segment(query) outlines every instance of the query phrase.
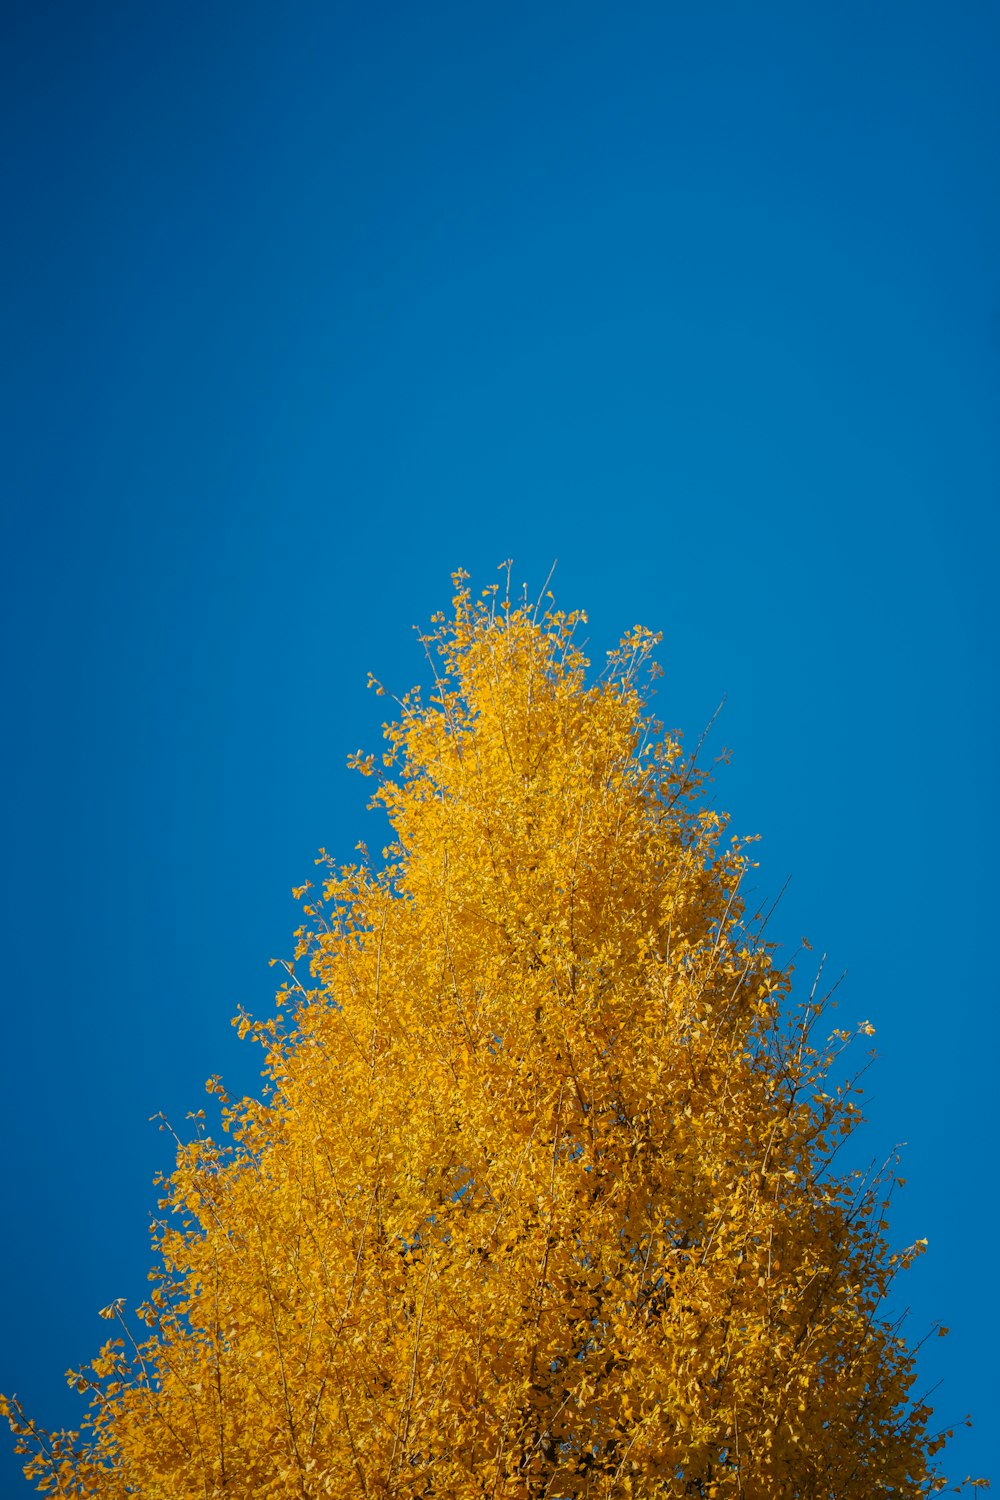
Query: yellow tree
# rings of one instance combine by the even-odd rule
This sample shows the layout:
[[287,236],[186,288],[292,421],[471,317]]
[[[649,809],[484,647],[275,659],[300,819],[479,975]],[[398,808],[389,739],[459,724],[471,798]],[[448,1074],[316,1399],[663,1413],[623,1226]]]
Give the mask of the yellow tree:
[[221,1099],[225,1145],[204,1137],[179,1148],[149,1301],[128,1318],[119,1303],[104,1311],[121,1326],[77,1384],[93,1398],[82,1433],[47,1434],[9,1408],[38,1487],[54,1495],[116,1497],[504,1497],[731,1497],[735,1500],[849,1500],[922,1496],[937,1488],[928,1406],[910,1401],[914,1358],[883,1309],[891,1281],[922,1247],[891,1254],[884,1236],[885,1182],[836,1173],[834,1156],[859,1119],[850,1091],[827,1076],[848,1035],[814,1043],[821,1004],[791,1005],[790,979],[743,911],[747,850],[704,801],[702,772],[647,714],[642,689],[656,637],[631,630],[594,684],[573,635],[583,617],[513,606],[491,589],[475,600],[459,573],[453,617],[436,616],[424,642],[436,672],[427,702],[416,689],[401,700],[372,803],[387,812],[395,836],[382,864],[339,865],[323,853],[321,881],[300,891],[305,915],[274,1020],[238,1023],[265,1045],[270,1086],[265,1101]]

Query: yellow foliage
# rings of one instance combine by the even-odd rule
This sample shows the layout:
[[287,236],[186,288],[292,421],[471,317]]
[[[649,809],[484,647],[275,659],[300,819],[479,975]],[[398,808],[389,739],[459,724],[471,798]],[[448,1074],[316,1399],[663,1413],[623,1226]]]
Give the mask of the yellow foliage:
[[386,733],[385,771],[359,750],[350,762],[380,782],[374,797],[396,833],[382,869],[321,859],[322,882],[298,890],[306,914],[280,995],[283,1021],[237,1023],[266,1047],[269,1099],[232,1104],[212,1078],[232,1145],[201,1138],[180,1149],[157,1242],[161,1263],[135,1333],[119,1302],[103,1311],[123,1332],[76,1381],[94,1397],[82,1434],[42,1435],[15,1406],[11,1419],[32,1457],[26,1470],[48,1494],[109,1497],[492,1497],[715,1497],[719,1500],[866,1500],[924,1495],[937,1488],[927,1406],[909,1402],[914,1359],[882,1309],[892,1279],[923,1247],[891,1255],[883,1235],[884,1183],[836,1175],[831,1160],[859,1117],[849,1092],[826,1081],[845,1034],[813,1047],[819,1004],[790,1005],[790,980],[744,915],[745,842],[725,840],[726,819],[702,804],[703,773],[646,713],[639,682],[657,638],[636,626],[592,686],[572,636],[583,617],[511,606],[490,589],[476,602],[459,574],[454,617],[424,639],[436,679],[427,703],[412,689]]

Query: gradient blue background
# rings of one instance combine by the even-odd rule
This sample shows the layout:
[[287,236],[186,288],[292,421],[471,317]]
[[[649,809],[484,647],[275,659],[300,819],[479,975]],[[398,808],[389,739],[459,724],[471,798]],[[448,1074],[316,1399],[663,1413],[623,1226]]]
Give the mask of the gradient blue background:
[[[51,1425],[79,1414],[61,1372],[92,1354],[106,1332],[97,1307],[144,1292],[153,1171],[170,1157],[149,1116],[162,1109],[182,1130],[210,1072],[253,1090],[260,1060],[228,1026],[238,1004],[267,1013],[275,984],[266,959],[290,951],[291,897],[321,843],[349,858],[358,837],[381,843],[345,754],[376,746],[383,702],[364,692],[367,669],[402,690],[424,673],[411,628],[448,600],[455,566],[486,586],[505,556],[536,593],[555,557],[558,602],[589,608],[595,658],[637,620],[666,632],[658,713],[694,738],[728,693],[710,748],[736,750],[717,792],[739,831],[762,833],[761,897],[793,877],[771,929],[794,949],[802,932],[848,977],[839,1017],[879,1028],[864,1158],[908,1141],[893,1238],[929,1237],[931,1250],[902,1288],[914,1340],[940,1319],[953,1333],[927,1343],[922,1372],[943,1422],[978,1417],[953,1443],[950,1475],[991,1471],[997,1386],[995,1165],[996,971],[995,613],[1000,375],[1000,12],[990,3],[524,4],[8,4],[2,38],[4,838],[3,1345],[0,1384]],[[16,1460],[3,1450],[3,1494],[21,1493]]]

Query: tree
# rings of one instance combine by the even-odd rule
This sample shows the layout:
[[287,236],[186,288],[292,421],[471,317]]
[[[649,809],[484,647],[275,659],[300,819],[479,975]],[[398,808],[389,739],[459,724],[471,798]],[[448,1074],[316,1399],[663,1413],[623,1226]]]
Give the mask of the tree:
[[[848,1033],[814,1043],[822,1002],[790,1003],[791,978],[743,907],[748,847],[704,801],[704,772],[647,713],[641,686],[657,638],[636,626],[592,685],[573,635],[584,616],[513,606],[491,589],[475,601],[459,573],[454,618],[437,615],[425,643],[436,681],[426,704],[417,688],[400,700],[372,805],[386,810],[396,835],[383,864],[340,866],[321,852],[322,882],[297,891],[305,911],[274,1019],[238,1024],[266,1047],[267,1097],[231,1102],[217,1079],[226,1145],[205,1137],[180,1145],[157,1236],[160,1263],[136,1333],[119,1303],[104,1311],[122,1326],[76,1383],[93,1398],[84,1432],[47,1436],[10,1408],[39,1488],[65,1496],[246,1497],[741,1497],[745,1500],[870,1500],[875,1495],[918,1497],[939,1487],[927,1405],[909,1401],[915,1360],[883,1308],[892,1279],[923,1247],[892,1253],[885,1239],[886,1176],[837,1175],[834,1158],[861,1118],[849,1086],[828,1081]],[[351,758],[369,776],[374,756]]]

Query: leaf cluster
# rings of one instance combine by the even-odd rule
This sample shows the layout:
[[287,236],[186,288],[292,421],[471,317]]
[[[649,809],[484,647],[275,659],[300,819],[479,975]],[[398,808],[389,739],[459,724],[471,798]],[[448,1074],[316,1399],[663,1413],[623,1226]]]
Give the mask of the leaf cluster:
[[39,1489],[59,1496],[452,1497],[696,1497],[705,1500],[849,1500],[922,1496],[940,1487],[928,1404],[911,1399],[915,1358],[885,1307],[893,1280],[923,1249],[890,1250],[884,1217],[891,1172],[837,1175],[836,1153],[860,1119],[853,1085],[830,1082],[846,1032],[819,1042],[822,1000],[791,1004],[791,976],[744,907],[750,841],[734,838],[704,797],[705,772],[647,712],[643,686],[658,638],[636,626],[592,681],[576,634],[585,617],[515,604],[492,588],[475,600],[459,574],[453,612],[423,636],[434,687],[402,696],[382,757],[353,756],[395,832],[383,861],[339,865],[322,852],[319,879],[297,891],[305,912],[272,1019],[237,1023],[266,1049],[266,1099],[231,1102],[216,1078],[224,1138],[181,1143],[153,1234],[158,1258],[149,1298],[130,1321],[118,1303],[105,1310],[119,1331],[75,1382],[92,1400],[82,1433],[47,1435],[10,1410]]

